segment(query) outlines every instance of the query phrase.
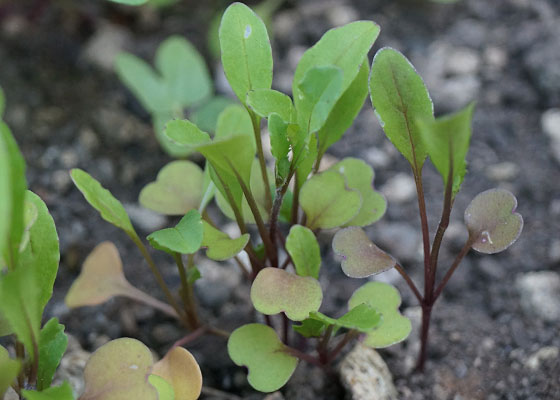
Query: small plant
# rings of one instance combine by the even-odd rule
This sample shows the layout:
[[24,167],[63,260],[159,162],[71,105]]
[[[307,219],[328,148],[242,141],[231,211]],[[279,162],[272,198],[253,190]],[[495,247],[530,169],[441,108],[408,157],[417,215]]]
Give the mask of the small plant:
[[[342,257],[342,270],[352,278],[364,278],[396,267],[421,302],[423,313],[422,344],[419,367],[424,363],[431,308],[455,269],[470,248],[489,253],[505,250],[516,239],[522,228],[522,218],[514,212],[516,199],[508,192],[498,189],[485,192],[475,198],[464,215],[470,238],[439,286],[435,286],[437,259],[453,202],[463,180],[473,106],[450,116],[434,119],[432,103],[423,82],[403,55],[391,49],[379,50],[370,69],[367,56],[380,31],[374,22],[358,21],[329,31],[303,55],[295,71],[291,97],[272,88],[273,59],[265,23],[244,4],[234,3],[224,12],[219,29],[221,60],[227,78],[241,105],[230,105],[219,115],[213,136],[190,119],[169,120],[161,133],[171,154],[201,153],[206,161],[203,169],[191,161],[172,161],[159,172],[157,179],[142,190],[139,201],[145,207],[167,215],[183,216],[176,226],[151,233],[147,238],[152,248],[166,252],[175,260],[181,281],[177,297],[168,286],[120,202],[87,173],[78,169],[71,171],[73,182],[105,220],[122,229],[140,249],[165,297],[166,304],[131,286],[125,278],[116,248],[107,242],[99,245],[87,259],[82,272],[66,298],[68,306],[95,305],[117,294],[144,302],[176,318],[190,332],[180,343],[185,344],[205,333],[228,337],[228,351],[234,363],[248,368],[248,381],[255,389],[266,392],[277,390],[288,381],[300,359],[327,369],[346,345],[361,335],[371,347],[386,347],[406,339],[412,323],[398,311],[402,299],[394,287],[380,282],[368,282],[350,296],[347,312],[341,311],[337,318],[319,312],[324,295],[319,280],[321,257],[316,236],[320,230],[339,229],[333,240],[333,250]],[[417,186],[425,254],[425,292],[423,297],[398,262],[370,241],[362,229],[380,219],[386,210],[386,199],[373,188],[374,173],[371,167],[356,158],[346,158],[325,170],[320,168],[324,153],[348,130],[369,94],[387,136],[410,162]],[[251,285],[250,296],[254,308],[262,314],[261,322],[243,325],[230,334],[199,319],[192,284],[201,277],[196,265],[196,253],[205,248],[207,257],[216,260],[234,259]],[[422,183],[422,167],[428,155],[444,179],[445,191],[443,217],[431,247]],[[223,213],[237,223],[240,236],[232,239],[218,228],[205,210],[212,198]],[[274,165],[270,169],[265,162],[261,130],[263,120],[267,122]],[[177,71],[182,62],[171,59],[167,68]],[[180,91],[166,101],[191,95]],[[245,251],[248,264],[238,254]]]
[[[14,353],[0,345],[0,399],[11,386],[22,400],[74,400],[75,396],[68,382],[58,386],[52,386],[53,377],[66,349],[68,340],[63,327],[56,318],[52,318],[41,326],[44,308],[51,297],[60,259],[58,236],[54,222],[44,202],[34,193],[26,189],[25,163],[8,126],[0,120],[0,247],[0,336],[10,336],[14,338]],[[150,350],[137,340],[125,338],[112,341],[98,349],[88,362],[85,371],[86,390],[79,399],[113,400],[130,396],[144,400],[197,399],[200,393],[202,380],[198,365],[190,353],[183,348],[175,347],[161,360],[154,364]],[[0,118],[4,108],[4,96],[0,89]]]
[[[183,216],[176,226],[152,233],[147,238],[152,247],[168,253],[176,262],[181,283],[178,298],[166,284],[146,247],[135,231],[122,205],[90,175],[81,170],[72,170],[71,177],[90,204],[100,212],[102,217],[126,232],[143,254],[165,296],[165,304],[131,286],[123,276],[121,262],[114,246],[108,243],[100,244],[87,259],[81,274],[65,299],[69,306],[98,304],[115,295],[126,296],[151,305],[176,318],[191,332],[181,343],[207,333],[228,337],[228,350],[233,362],[249,367],[249,382],[256,389],[267,392],[277,390],[288,381],[299,359],[327,368],[348,343],[365,333],[369,345],[377,347],[389,346],[406,338],[411,328],[410,321],[399,313],[400,297],[396,289],[383,283],[366,284],[349,299],[348,311],[336,319],[318,311],[324,297],[319,281],[321,258],[316,235],[320,230],[349,226],[366,226],[380,219],[386,210],[385,198],[372,188],[373,169],[361,160],[348,158],[319,173],[321,159],[327,149],[338,140],[352,123],[367,97],[369,68],[367,55],[379,33],[379,27],[372,22],[360,21],[327,32],[320,41],[303,55],[294,76],[293,98],[272,89],[272,55],[265,23],[244,4],[235,3],[224,12],[219,31],[222,64],[228,81],[242,105],[230,105],[219,115],[213,138],[200,126],[189,120],[172,120],[166,124],[163,134],[172,154],[200,153],[207,159],[204,170],[189,161],[173,161],[162,169],[154,182],[145,187],[140,194],[140,204],[163,214]],[[265,316],[264,322],[245,325],[230,334],[199,320],[192,285],[201,276],[195,265],[195,253],[206,248],[206,256],[215,260],[235,259],[251,285],[251,299],[255,308]],[[213,197],[224,214],[237,222],[241,235],[234,239],[219,230],[205,210]],[[267,121],[275,164],[273,170],[266,167],[261,134],[261,123]],[[243,250],[248,254],[249,266],[237,255]]]

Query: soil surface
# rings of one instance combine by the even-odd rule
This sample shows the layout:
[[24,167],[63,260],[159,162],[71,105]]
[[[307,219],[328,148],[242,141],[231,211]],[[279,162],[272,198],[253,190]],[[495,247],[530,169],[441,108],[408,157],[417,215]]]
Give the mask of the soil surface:
[[[560,273],[560,144],[560,3],[556,0],[465,0],[447,4],[421,0],[287,1],[273,17],[275,69],[275,87],[289,93],[293,71],[301,54],[329,28],[358,19],[374,20],[383,28],[373,51],[389,45],[408,56],[425,80],[433,98],[436,114],[454,111],[473,100],[477,100],[467,177],[457,198],[441,256],[440,273],[444,273],[467,237],[461,214],[475,194],[495,186],[515,193],[526,225],[518,242],[504,253],[494,255],[468,254],[434,309],[428,360],[424,374],[410,373],[418,347],[417,329],[406,343],[380,351],[391,371],[400,399],[560,399],[560,310],[543,313],[559,303],[553,295],[540,303],[530,296],[548,291],[522,283],[534,272],[550,271],[549,285]],[[130,282],[160,298],[160,293],[139,253],[123,233],[102,220],[72,185],[67,171],[75,166],[87,170],[127,206],[142,237],[174,221],[143,211],[137,204],[138,193],[171,158],[158,149],[148,115],[119,81],[110,67],[113,48],[124,49],[151,60],[159,42],[171,34],[185,35],[206,57],[219,77],[219,69],[206,48],[207,27],[221,2],[184,1],[164,9],[120,7],[103,1],[7,1],[0,3],[0,83],[7,96],[6,121],[11,127],[27,161],[28,186],[45,200],[55,220],[60,237],[62,262],[47,316],[58,316],[86,350],[93,350],[111,338],[135,336],[160,353],[185,334],[178,325],[152,310],[119,298],[99,307],[68,310],[62,300],[85,258],[97,243],[107,240],[117,243]],[[368,235],[382,247],[395,254],[420,286],[423,274],[417,205],[407,163],[386,139],[368,101],[353,127],[329,153],[334,158],[361,157],[376,169],[375,185],[389,198],[388,212],[380,222],[367,229]],[[248,297],[249,288],[233,265],[220,265],[199,259],[204,277],[197,286],[203,318],[229,330],[255,318]],[[224,340],[210,336],[188,346],[202,366],[206,389],[203,399],[263,399],[249,388],[243,370],[234,366],[227,356]],[[352,292],[365,281],[345,278],[330,251],[331,234],[321,234],[324,257],[321,281],[326,298],[322,311],[338,316]],[[286,399],[344,399],[343,386],[317,369],[301,364],[298,376],[281,391]],[[433,166],[427,165],[423,173],[431,228],[434,232],[441,212],[442,183]],[[417,301],[397,274],[387,273],[377,278],[396,284],[403,297],[403,311],[418,320]],[[178,278],[170,259],[156,257],[170,286],[178,287]],[[227,92],[225,85],[218,80],[218,92]]]

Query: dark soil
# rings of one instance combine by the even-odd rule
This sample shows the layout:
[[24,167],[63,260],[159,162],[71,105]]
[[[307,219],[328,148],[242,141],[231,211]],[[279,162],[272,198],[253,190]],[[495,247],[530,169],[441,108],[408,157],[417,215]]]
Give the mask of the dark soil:
[[[492,187],[504,187],[516,194],[526,224],[519,242],[502,254],[492,256],[469,254],[434,310],[428,362],[424,374],[410,374],[417,338],[381,352],[392,372],[401,399],[560,399],[560,362],[558,357],[541,362],[535,370],[526,366],[529,356],[545,346],[560,347],[560,325],[523,313],[515,281],[518,276],[533,271],[549,270],[560,272],[560,257],[551,250],[557,245],[560,222],[560,169],[549,139],[541,129],[541,116],[547,109],[560,106],[560,3],[556,0],[463,0],[449,6],[421,0],[288,1],[275,17],[275,86],[287,90],[301,49],[310,46],[331,26],[354,19],[372,19],[383,27],[374,50],[386,45],[396,48],[409,57],[424,78],[432,94],[437,114],[452,111],[472,100],[477,101],[468,174],[455,205],[449,237],[445,242],[440,265],[443,273],[463,243],[462,212],[475,194]],[[206,56],[205,38],[207,26],[219,1],[187,1],[160,11],[115,6],[103,1],[7,1],[0,3],[0,81],[8,101],[6,116],[27,161],[28,186],[45,200],[57,224],[61,244],[62,260],[53,298],[47,313],[58,317],[89,351],[111,338],[133,335],[161,353],[184,334],[177,324],[146,308],[118,299],[99,307],[68,311],[62,300],[88,252],[103,240],[115,241],[122,255],[128,280],[158,297],[159,292],[138,252],[124,234],[101,220],[72,185],[67,170],[79,166],[94,175],[125,204],[136,205],[139,191],[170,158],[163,154],[153,136],[148,116],[112,72],[91,63],[83,52],[93,35],[108,24],[122,29],[129,38],[127,49],[150,59],[160,41],[172,33],[186,35]],[[375,186],[388,188],[397,173],[408,172],[407,163],[392,149],[375,118],[368,101],[354,126],[330,153],[336,157],[354,156],[363,158],[376,168]],[[389,202],[388,212],[381,222],[368,229],[371,238],[396,254],[417,282],[421,282],[421,255],[418,249],[419,222],[414,197]],[[202,317],[230,330],[253,318],[247,284],[236,284],[234,268],[224,269],[202,295]],[[206,386],[254,399],[263,398],[249,389],[242,370],[230,362],[222,339],[209,336],[189,346],[202,366]],[[326,296],[324,312],[338,314],[353,290],[364,282],[345,279],[330,253],[330,235],[323,234],[325,255],[322,283]],[[286,399],[343,399],[343,389],[316,369],[300,366],[301,375],[283,391]],[[442,193],[441,180],[432,166],[425,167],[425,186],[432,230],[439,220]],[[388,276],[403,294],[403,309],[418,305],[407,287],[398,277]],[[157,258],[170,285],[176,287],[179,282],[170,259]],[[149,234],[150,223],[137,229],[142,236]]]

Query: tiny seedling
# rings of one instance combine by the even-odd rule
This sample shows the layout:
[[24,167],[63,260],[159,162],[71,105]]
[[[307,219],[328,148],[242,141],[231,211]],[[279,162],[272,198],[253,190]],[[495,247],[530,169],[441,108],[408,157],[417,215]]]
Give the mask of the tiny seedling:
[[[359,228],[346,228],[336,233],[333,243],[334,250],[344,258],[343,269],[349,276],[362,275],[384,270],[392,264],[405,279],[420,303],[422,310],[421,347],[417,367],[421,371],[426,361],[429,326],[433,306],[454,272],[471,248],[482,253],[491,254],[503,251],[516,241],[523,227],[523,218],[516,212],[517,200],[512,194],[502,189],[491,189],[477,195],[466,209],[464,219],[468,232],[468,239],[440,282],[436,285],[439,251],[447,228],[456,195],[459,191],[466,172],[466,160],[471,134],[471,121],[474,108],[473,103],[454,114],[434,118],[432,101],[422,80],[412,65],[402,54],[391,48],[385,48],[378,51],[374,58],[369,83],[372,104],[385,134],[410,164],[416,185],[423,240],[424,260],[424,291],[423,296],[404,269],[389,255],[377,248]],[[436,233],[431,244],[422,178],[422,168],[428,156],[443,179],[444,188],[442,214]]]
[[[7,124],[0,121],[0,237],[0,336],[10,336],[14,339],[13,352],[0,345],[0,398],[4,398],[6,392],[11,386],[20,400],[74,400],[75,396],[69,383],[64,381],[60,386],[52,386],[53,378],[69,342],[63,326],[53,317],[41,326],[44,309],[52,295],[60,258],[58,237],[54,222],[44,202],[34,193],[27,190],[24,160]],[[195,399],[199,397],[202,379],[198,365],[188,350],[174,346],[161,361],[154,363],[150,349],[134,339],[116,339],[98,349],[87,363],[84,376],[87,389],[78,399],[112,400],[134,398],[145,400]],[[144,295],[127,283],[115,262],[119,261],[113,245],[102,243],[104,258],[96,267],[106,267],[113,276],[95,291],[90,287],[80,288],[85,291],[74,296],[100,301],[115,294],[125,293],[132,297]],[[4,97],[0,88],[0,119],[4,109]],[[172,314],[173,308],[156,301],[153,306],[162,305],[163,309]]]
[[[250,384],[259,391],[275,391],[287,382],[300,359],[327,369],[347,344],[362,335],[373,347],[385,347],[405,339],[411,330],[411,322],[399,313],[400,297],[395,288],[383,283],[367,284],[356,291],[338,317],[328,316],[319,311],[325,294],[318,280],[322,262],[317,236],[320,230],[367,226],[379,220],[386,210],[386,200],[373,187],[374,171],[359,159],[346,158],[324,171],[320,170],[321,159],[329,147],[339,140],[352,123],[367,97],[369,69],[367,55],[379,33],[379,27],[372,22],[358,21],[329,31],[304,54],[295,72],[292,97],[271,88],[273,71],[272,51],[265,24],[250,8],[236,2],[225,11],[219,29],[221,59],[226,76],[241,105],[230,105],[221,112],[212,132],[194,118],[169,120],[161,132],[172,154],[200,153],[207,159],[203,169],[191,161],[173,161],[162,169],[155,180],[142,190],[138,199],[143,206],[163,214],[183,216],[176,226],[154,232],[146,238],[153,248],[168,253],[177,265],[180,282],[178,293],[168,286],[147,249],[132,225],[122,204],[85,171],[75,169],[71,173],[74,183],[104,219],[123,230],[140,249],[165,297],[165,303],[133,287],[124,277],[120,258],[114,245],[106,242],[99,245],[86,260],[82,272],[67,295],[66,302],[71,307],[98,304],[114,296],[124,296],[146,303],[179,320],[190,333],[178,342],[184,344],[205,333],[227,337],[230,356],[236,364],[248,367]],[[234,259],[251,285],[250,297],[263,322],[244,325],[230,334],[201,320],[197,312],[193,284],[200,276],[194,257],[202,250],[213,260]],[[208,215],[206,208],[213,199],[223,214],[237,223],[240,233],[235,239],[221,231]],[[271,169],[266,165],[261,128],[264,121],[268,127],[274,164]],[[165,93],[165,101],[193,95],[179,90],[173,97]],[[182,66],[180,56],[173,67],[178,76]],[[121,64],[121,76],[130,76],[125,64]],[[163,77],[164,68],[156,62]]]
[[[435,283],[438,254],[454,200],[464,177],[473,105],[453,115],[434,119],[432,103],[422,80],[405,57],[391,48],[379,50],[370,69],[367,56],[380,31],[375,22],[358,21],[331,30],[303,54],[295,71],[291,96],[272,89],[273,67],[272,51],[265,24],[249,7],[235,2],[224,12],[219,29],[221,60],[227,80],[241,104],[228,106],[219,114],[212,135],[196,118],[168,120],[160,132],[170,154],[200,153],[205,159],[204,169],[187,160],[170,162],[140,194],[140,204],[162,214],[183,216],[176,226],[154,232],[146,238],[153,248],[168,253],[176,263],[181,285],[177,293],[166,283],[146,246],[136,232],[122,204],[87,173],[77,168],[70,173],[75,184],[102,218],[123,230],[139,248],[165,297],[166,304],[134,288],[125,279],[116,247],[108,243],[100,244],[88,258],[66,301],[69,306],[98,304],[115,295],[126,296],[155,307],[177,319],[190,333],[178,343],[185,344],[205,333],[228,337],[228,351],[234,363],[248,368],[248,381],[255,389],[266,392],[277,390],[288,381],[300,359],[327,369],[347,344],[361,336],[372,347],[386,347],[404,340],[411,331],[411,322],[399,313],[400,295],[394,287],[380,282],[367,282],[349,298],[347,311],[335,318],[319,311],[325,295],[318,280],[322,262],[317,236],[321,230],[336,229],[332,249],[342,257],[342,269],[349,277],[364,278],[395,267],[402,274],[420,301],[423,311],[422,348],[418,367],[424,364],[431,308],[454,271],[470,248],[487,253],[499,252],[513,243],[521,231],[522,219],[515,211],[515,198],[504,190],[488,190],[475,198],[464,215],[470,238],[438,287]],[[398,261],[371,242],[362,228],[378,221],[387,209],[384,197],[373,189],[374,170],[361,160],[347,157],[324,171],[320,167],[325,152],[344,135],[362,107],[368,93],[386,134],[410,163],[417,186],[425,254],[425,291],[423,297]],[[251,285],[250,297],[255,309],[262,314],[260,322],[241,326],[230,334],[200,319],[192,284],[202,276],[196,267],[197,252],[206,249],[206,256],[217,261],[233,258]],[[153,111],[165,103],[167,112],[187,105],[180,101],[199,92],[188,93],[189,84],[169,86],[169,77],[178,77],[185,58],[181,55],[156,62],[162,77],[138,76],[137,87],[160,87]],[[431,247],[422,182],[422,168],[428,155],[443,177],[445,189],[442,219]],[[232,239],[215,224],[205,210],[211,201],[240,228],[238,237]],[[270,169],[265,160],[261,127],[266,122],[274,165]],[[134,76],[137,63],[122,64],[121,76]]]

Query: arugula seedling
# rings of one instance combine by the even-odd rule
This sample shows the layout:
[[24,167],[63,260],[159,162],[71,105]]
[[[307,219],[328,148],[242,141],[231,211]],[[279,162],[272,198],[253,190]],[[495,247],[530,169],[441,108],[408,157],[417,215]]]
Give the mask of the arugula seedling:
[[[176,161],[164,167],[155,181],[142,190],[140,201],[144,206],[168,215],[184,215],[177,226],[152,233],[147,238],[154,249],[166,252],[175,260],[180,278],[180,287],[177,294],[164,281],[150,254],[136,233],[122,205],[92,177],[80,170],[72,170],[72,178],[87,200],[108,221],[126,232],[143,254],[176,317],[191,332],[180,342],[184,344],[205,333],[229,337],[228,350],[233,362],[249,367],[249,382],[255,389],[267,392],[279,389],[291,377],[299,358],[327,369],[348,343],[363,334],[372,346],[383,347],[405,339],[410,332],[410,322],[398,312],[401,297],[390,285],[379,283],[358,289],[338,319],[319,312],[324,295],[319,280],[321,256],[316,236],[320,230],[367,226],[379,220],[386,210],[386,200],[373,187],[374,171],[365,162],[348,157],[320,173],[321,158],[330,146],[337,142],[352,123],[367,97],[369,68],[367,55],[379,33],[379,27],[371,21],[358,21],[330,30],[302,56],[295,72],[292,97],[272,89],[273,67],[272,51],[265,24],[249,7],[235,2],[224,13],[219,30],[221,58],[226,76],[241,105],[228,106],[218,117],[214,136],[194,120],[170,120],[162,131],[170,150],[177,153],[198,152],[206,159],[204,171],[188,161]],[[251,300],[256,310],[263,314],[266,324],[249,324],[240,327],[230,334],[206,323],[198,315],[192,284],[200,276],[195,264],[195,254],[204,249],[208,257],[218,260],[233,258],[251,285]],[[123,277],[120,261],[112,247],[112,261],[101,266],[94,252],[67,298],[68,305],[79,305],[72,300],[76,294],[85,295],[80,304],[94,304],[102,299],[84,288],[94,288],[105,280],[103,298],[114,295],[124,295],[154,305],[154,300],[137,294]],[[205,210],[212,198],[225,215],[237,223],[241,236],[233,239],[219,230]],[[266,122],[269,131],[274,165],[270,169],[264,157],[261,126]],[[358,277],[394,266],[394,260],[387,255],[388,262],[371,271],[365,271],[352,259],[347,270],[355,269]],[[248,255],[248,264],[236,255],[242,250]],[[296,347],[301,340],[307,344]]]
[[[369,83],[372,104],[385,134],[410,164],[416,185],[423,240],[424,258],[424,294],[420,292],[406,272],[391,256],[378,249],[359,228],[351,227],[338,231],[333,241],[333,250],[343,256],[343,271],[350,276],[365,276],[394,266],[404,278],[419,301],[422,309],[421,347],[417,367],[421,371],[426,361],[429,326],[433,306],[452,275],[470,249],[489,254],[503,251],[516,241],[523,227],[523,219],[515,210],[517,206],[516,198],[506,190],[492,189],[477,195],[466,209],[464,219],[469,234],[466,242],[440,283],[436,286],[436,276],[440,247],[449,222],[451,210],[466,173],[466,160],[471,134],[471,121],[474,108],[473,103],[456,113],[437,118],[433,117],[433,106],[427,89],[412,65],[402,54],[392,48],[383,48],[374,56]],[[428,156],[443,179],[444,193],[442,216],[431,244],[422,179],[422,168]]]

